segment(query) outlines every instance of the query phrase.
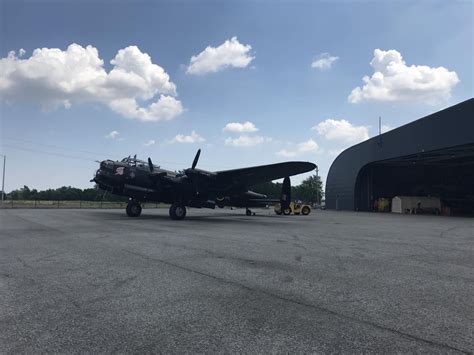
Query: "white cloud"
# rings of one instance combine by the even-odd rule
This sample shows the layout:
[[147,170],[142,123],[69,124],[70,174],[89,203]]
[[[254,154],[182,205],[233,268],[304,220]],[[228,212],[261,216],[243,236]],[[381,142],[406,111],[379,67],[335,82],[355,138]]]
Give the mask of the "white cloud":
[[250,55],[251,46],[241,44],[236,37],[232,37],[230,40],[226,40],[224,43],[217,47],[213,47],[209,46],[196,56],[192,56],[186,72],[188,74],[200,75],[208,73],[217,72],[229,67],[244,68],[248,66],[251,61],[255,58]]
[[330,69],[335,62],[340,58],[336,56],[332,56],[328,53],[323,53],[319,55],[317,59],[312,62],[311,67],[314,68],[321,70],[326,70]]
[[445,100],[449,98],[451,94],[451,90],[459,81],[457,74],[443,67],[438,67],[434,68],[422,65],[415,65],[407,66],[400,53],[395,50],[384,51],[379,49],[375,49],[373,58],[370,64],[374,70],[372,77],[367,76],[363,76],[364,86],[354,88],[348,98],[349,102],[354,103],[365,101],[405,101],[434,103],[438,100]]
[[[92,46],[83,47],[77,44],[72,44],[64,51],[57,48],[37,48],[29,59],[20,59],[24,51],[19,52],[20,58],[14,52],[10,52],[8,57],[0,59],[0,94],[6,102],[23,101],[38,103],[45,109],[50,110],[63,106],[67,108],[79,103],[101,103],[125,117],[146,121],[171,120],[184,111],[181,102],[176,99],[176,85],[171,82],[168,74],[158,64],[153,64],[149,55],[140,51],[139,47],[133,46],[120,49],[111,63],[114,67],[107,73],[104,67],[104,62],[99,56],[98,50]],[[152,100],[151,104],[143,106],[138,102]]]
[[113,131],[112,131],[106,135],[105,134],[105,138],[110,139],[114,139],[118,138],[119,134],[119,132],[115,130]]
[[327,138],[325,139],[338,141],[344,143],[355,143],[363,141],[369,139],[368,127],[364,126],[356,126],[352,124],[346,120],[341,120],[327,119],[322,122],[311,128],[317,131],[321,135]]
[[313,139],[309,139],[308,141],[298,144],[298,151],[302,152],[302,153],[315,151],[319,149],[318,145]]
[[269,137],[265,137],[256,135],[241,135],[237,138],[233,138],[229,137],[225,139],[225,144],[228,145],[236,147],[251,147],[266,142],[270,142],[273,140]]
[[318,145],[313,139],[309,139],[308,141],[300,143],[293,149],[289,150],[285,149],[280,150],[275,154],[288,158],[294,157],[307,153],[316,152],[320,149]]
[[144,142],[144,146],[151,146],[156,144],[156,141],[151,139],[152,140],[148,140],[145,144]]
[[26,52],[22,47],[19,51],[19,57],[23,57],[26,53]]
[[344,152],[344,148],[340,148],[342,149],[330,149],[328,152],[329,156],[333,157],[337,157],[340,153],[342,153],[343,150]]
[[174,137],[172,141],[171,139],[171,143],[194,143],[203,142],[206,140],[194,131],[192,131],[190,135],[185,135],[179,134]]
[[241,133],[255,132],[259,130],[258,129],[252,122],[247,121],[243,123],[235,122],[231,122],[227,124],[226,125],[223,130],[224,131],[234,132]]
[[295,157],[297,155],[297,151],[293,150],[292,150],[283,149],[277,152],[276,153],[276,154],[283,157],[290,158]]
[[389,125],[383,124],[381,126],[381,132],[384,133],[389,131],[395,128]]

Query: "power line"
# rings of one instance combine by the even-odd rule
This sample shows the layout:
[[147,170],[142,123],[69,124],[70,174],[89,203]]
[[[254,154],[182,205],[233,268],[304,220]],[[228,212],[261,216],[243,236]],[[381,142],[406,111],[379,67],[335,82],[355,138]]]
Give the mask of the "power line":
[[61,146],[48,144],[23,139],[15,138],[10,138],[8,137],[3,139],[13,141],[19,142],[23,142],[31,144],[37,145],[64,150],[67,150],[72,152],[76,152],[90,154],[96,156],[101,154],[102,153],[83,150],[76,150]]
[[[101,155],[104,153],[100,153],[82,150],[75,150],[68,148],[60,146],[31,141],[22,139],[12,138],[5,138],[8,140],[28,143],[31,144],[58,149],[72,151],[70,152],[84,153],[93,155],[96,157]],[[70,158],[75,159],[85,160],[89,161],[90,159],[84,157],[80,157],[66,154],[62,153],[52,152],[41,150],[22,147],[10,144],[3,144],[3,146],[9,147],[15,149],[52,155]],[[189,163],[178,162],[164,161],[157,162],[161,165],[170,165],[183,168],[188,167]],[[230,169],[234,167],[216,165],[208,164],[201,165],[211,168],[224,169]],[[93,159],[96,161],[101,159]]]
[[87,158],[76,156],[66,154],[50,152],[40,150],[36,149],[32,149],[21,147],[16,146],[8,144],[3,144],[4,147],[10,147],[8,148],[19,150],[31,152],[43,154],[50,155],[58,156],[66,158],[76,159],[86,161],[93,162],[96,160],[89,158]]
[[[48,144],[30,140],[19,138],[4,137],[4,139],[8,141],[28,143],[34,145],[43,146],[49,148],[64,150],[75,153],[91,155],[95,157],[100,156],[103,158],[103,152],[96,152],[85,150],[77,149],[73,149],[62,146],[52,144]],[[72,158],[77,159],[86,160],[86,157],[79,157],[66,154],[62,153],[52,152],[48,152],[35,149],[33,150],[28,148],[20,147],[16,145],[14,146],[10,144],[3,144],[6,146],[16,149],[35,152],[41,152],[44,154],[48,154]],[[179,167],[185,169],[189,164],[189,162],[163,161],[159,161],[158,164],[161,165],[169,165]],[[210,164],[202,164],[201,167],[207,167],[211,169],[234,169],[235,167]],[[103,160],[101,159],[93,158],[95,160]]]

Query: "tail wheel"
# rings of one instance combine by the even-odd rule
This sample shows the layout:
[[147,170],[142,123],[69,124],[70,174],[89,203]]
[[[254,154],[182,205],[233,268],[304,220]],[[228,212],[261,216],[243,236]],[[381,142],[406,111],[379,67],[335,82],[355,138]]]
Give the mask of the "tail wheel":
[[292,211],[290,207],[283,209],[283,214],[286,215],[290,215]]
[[181,220],[185,218],[186,214],[186,208],[184,205],[177,203],[173,203],[175,204],[172,204],[169,210],[169,214],[172,220]]
[[246,214],[247,216],[251,216],[252,214],[251,210],[250,209],[246,209]]
[[302,209],[302,214],[304,215],[308,215],[310,212],[310,208],[308,206],[304,206]]
[[141,215],[142,209],[141,205],[139,203],[135,201],[132,201],[128,203],[126,208],[126,212],[129,217],[137,217]]

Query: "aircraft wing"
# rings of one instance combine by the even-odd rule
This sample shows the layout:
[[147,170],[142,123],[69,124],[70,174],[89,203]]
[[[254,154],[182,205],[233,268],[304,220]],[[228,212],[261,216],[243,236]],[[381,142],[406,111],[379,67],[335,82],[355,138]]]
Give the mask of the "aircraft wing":
[[239,169],[228,170],[215,172],[216,176],[217,184],[221,186],[231,186],[231,188],[242,186],[243,187],[249,187],[253,185],[274,180],[307,172],[315,169],[316,165],[309,162],[287,162],[283,163],[280,163],[258,166]]

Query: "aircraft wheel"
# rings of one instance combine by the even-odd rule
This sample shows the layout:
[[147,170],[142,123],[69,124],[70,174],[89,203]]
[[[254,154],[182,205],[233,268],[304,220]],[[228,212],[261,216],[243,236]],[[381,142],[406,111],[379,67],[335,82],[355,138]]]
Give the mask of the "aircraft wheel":
[[251,216],[252,215],[252,211],[250,209],[246,209],[246,214],[247,216]]
[[281,215],[283,213],[280,211],[275,211],[275,212],[277,215]]
[[169,210],[169,214],[172,220],[181,220],[185,218],[186,214],[186,208],[184,205],[177,203],[173,203],[175,204],[172,204]]
[[290,215],[292,211],[290,207],[287,208],[286,208],[283,210],[283,214],[286,215]]
[[304,206],[302,209],[302,214],[305,215],[309,215],[310,211],[310,208],[308,206]]
[[141,215],[142,209],[141,205],[137,202],[135,201],[131,201],[127,204],[126,211],[127,215],[130,217],[137,217]]

